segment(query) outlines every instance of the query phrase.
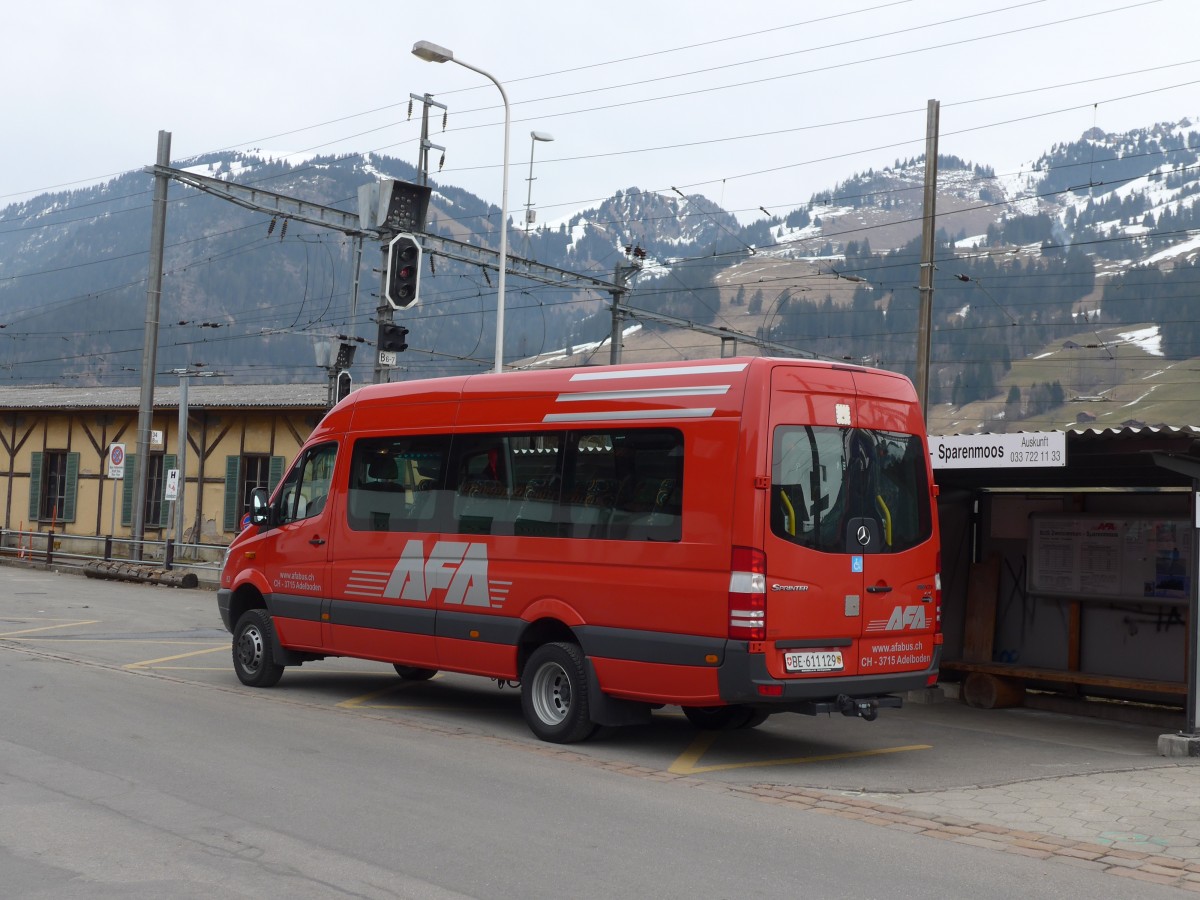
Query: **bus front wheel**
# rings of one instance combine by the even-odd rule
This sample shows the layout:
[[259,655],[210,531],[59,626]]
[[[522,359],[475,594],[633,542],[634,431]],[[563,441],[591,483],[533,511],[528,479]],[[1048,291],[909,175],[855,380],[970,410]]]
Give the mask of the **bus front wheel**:
[[275,661],[273,652],[274,632],[271,617],[265,609],[255,608],[246,611],[239,619],[235,627],[232,644],[232,657],[236,674],[243,684],[256,687],[270,687],[279,682],[285,668]]
[[571,743],[586,739],[597,729],[589,717],[586,670],[582,650],[574,643],[556,642],[543,645],[533,652],[523,670],[521,699],[524,716],[531,730],[539,739],[554,743]]

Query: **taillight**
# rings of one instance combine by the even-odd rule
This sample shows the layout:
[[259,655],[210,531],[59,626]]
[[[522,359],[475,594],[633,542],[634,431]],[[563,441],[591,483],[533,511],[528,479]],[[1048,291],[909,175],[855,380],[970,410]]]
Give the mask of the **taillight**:
[[730,585],[728,594],[729,626],[728,634],[731,639],[746,640],[766,640],[765,617],[765,552],[752,548],[734,547],[732,552]]

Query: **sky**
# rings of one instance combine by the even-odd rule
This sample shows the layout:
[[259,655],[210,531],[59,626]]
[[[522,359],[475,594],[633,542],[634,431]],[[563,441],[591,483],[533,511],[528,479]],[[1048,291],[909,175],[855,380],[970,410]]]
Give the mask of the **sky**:
[[[444,132],[440,108],[431,108],[431,141],[446,151],[431,151],[432,177],[499,204],[503,192],[504,106],[497,79],[507,95],[509,111],[508,211],[518,222],[531,201],[541,222],[553,222],[627,188],[704,195],[747,222],[794,209],[855,173],[924,153],[928,101],[940,102],[939,151],[1011,174],[1057,143],[1075,140],[1092,127],[1114,132],[1200,115],[1200,1],[1176,0],[845,0],[816,4],[764,0],[753,5],[705,0],[658,0],[646,4],[376,0],[168,3],[137,0],[42,0],[10,6],[0,44],[4,124],[0,150],[0,208],[34,194],[91,184],[154,163],[159,130],[170,132],[173,166],[210,151],[255,148],[273,155],[376,152],[417,163],[422,104],[409,111],[409,95],[429,95],[449,108]],[[456,62],[428,63],[409,52],[420,39],[452,49]],[[532,142],[534,130],[553,136],[553,142]]]

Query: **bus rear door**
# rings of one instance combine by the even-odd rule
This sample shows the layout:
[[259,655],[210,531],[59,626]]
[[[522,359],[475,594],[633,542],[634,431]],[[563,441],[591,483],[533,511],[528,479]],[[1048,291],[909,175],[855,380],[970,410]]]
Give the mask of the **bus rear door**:
[[814,367],[777,367],[772,374],[768,446],[771,477],[768,520],[763,543],[766,559],[766,605],[767,669],[774,678],[810,675],[844,675],[857,673],[857,657],[851,646],[861,632],[862,598],[864,587],[861,554],[846,552],[843,491],[845,456],[843,439],[855,404],[855,386],[849,369]]

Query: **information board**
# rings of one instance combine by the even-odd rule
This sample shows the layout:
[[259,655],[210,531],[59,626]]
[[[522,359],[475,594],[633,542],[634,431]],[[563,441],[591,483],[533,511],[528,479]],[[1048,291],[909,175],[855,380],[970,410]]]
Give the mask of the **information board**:
[[1191,532],[1186,520],[1094,516],[1036,515],[1030,519],[1028,590],[1032,594],[1087,599],[1113,599],[1167,602],[1186,602],[1192,589]]
[[1065,432],[1022,432],[1009,434],[978,434],[929,436],[929,445],[932,468],[937,469],[955,469],[988,468],[1023,469],[1045,467],[1065,467],[1067,462]]

